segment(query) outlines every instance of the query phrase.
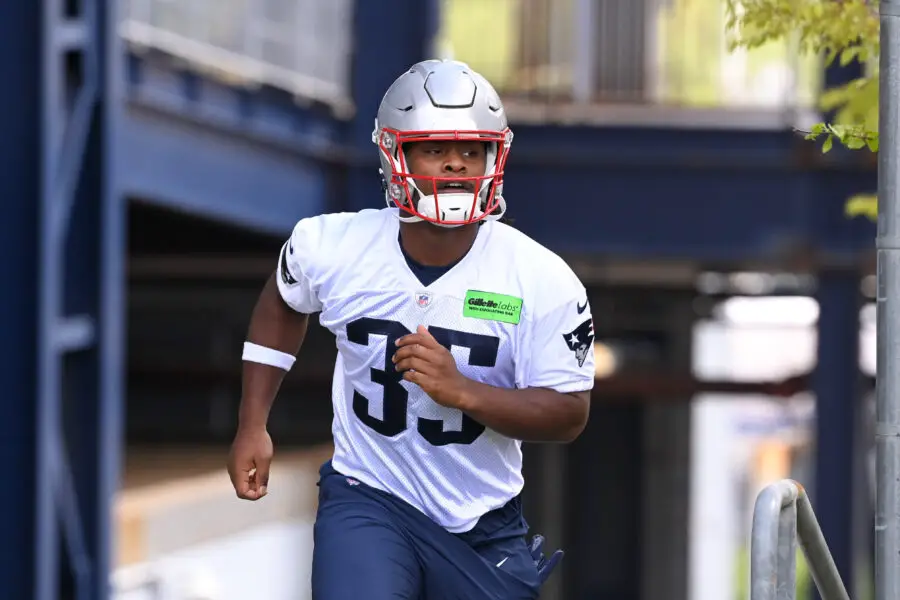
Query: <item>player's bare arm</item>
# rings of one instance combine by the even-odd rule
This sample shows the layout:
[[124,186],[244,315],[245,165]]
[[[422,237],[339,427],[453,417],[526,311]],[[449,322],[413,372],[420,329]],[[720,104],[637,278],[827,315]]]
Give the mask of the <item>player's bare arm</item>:
[[[274,273],[266,282],[252,313],[247,337],[247,341],[260,347],[275,350],[294,357],[299,350],[305,337],[308,324],[308,315],[300,313],[287,306],[278,291]],[[276,366],[244,359],[242,381],[242,398],[239,415],[240,428],[255,429],[265,428],[272,404],[287,371]]]
[[286,305],[278,291],[276,280],[277,275],[273,273],[263,288],[251,316],[242,372],[242,398],[239,413],[239,425],[228,460],[228,471],[237,494],[241,499],[258,500],[266,495],[273,449],[272,442],[266,427],[271,408],[289,365],[270,363],[288,362],[299,350],[307,331],[308,315],[296,312]]
[[396,369],[403,372],[404,379],[418,385],[436,402],[444,406],[461,410],[482,424],[508,437],[525,441],[542,442],[569,442],[578,437],[586,425],[589,413],[590,391],[565,394],[545,388],[507,389],[477,382],[462,375],[458,370],[452,354],[433,337],[424,326],[419,326],[415,333],[401,338],[397,341],[398,348],[393,358]]

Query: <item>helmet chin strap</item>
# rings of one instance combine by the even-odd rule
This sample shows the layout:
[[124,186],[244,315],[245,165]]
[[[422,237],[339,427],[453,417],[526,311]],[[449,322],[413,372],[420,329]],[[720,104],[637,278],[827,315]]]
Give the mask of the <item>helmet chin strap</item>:
[[[439,221],[468,221],[479,217],[483,214],[480,206],[480,200],[470,193],[441,193],[438,198],[434,195],[421,195],[416,205],[416,210],[425,217]],[[459,224],[435,222],[435,225],[452,228],[459,226]]]
[[[432,195],[422,194],[415,182],[410,181],[414,196],[418,197],[415,207],[417,211],[427,219],[414,215],[397,214],[400,221],[406,223],[412,223],[432,219],[432,224],[446,228],[455,228],[460,226],[464,223],[443,223],[437,221],[468,221],[472,219],[477,219],[484,214],[480,199],[483,195],[478,193],[479,201],[474,203],[475,196],[471,193],[440,193],[439,199]],[[502,217],[506,210],[506,203],[501,194],[501,189],[498,189],[496,199],[499,211],[495,210],[491,215],[485,216],[482,220],[496,220]],[[484,181],[482,185],[482,191],[490,185],[490,181]],[[439,203],[441,214],[437,212]],[[474,206],[474,214],[470,214]]]
[[[435,195],[420,196],[416,206],[416,211],[430,219],[435,219],[432,224],[446,228],[453,228],[460,227],[464,223],[446,223],[437,221],[468,221],[472,219],[477,219],[484,214],[480,206],[476,206],[473,214],[468,214],[471,212],[473,196],[468,193],[463,194],[440,194],[441,215],[437,215]],[[502,217],[506,210],[506,201],[501,195],[496,198],[499,210],[485,217],[481,220],[496,220]],[[411,223],[427,220],[415,215],[404,215],[402,213],[397,216],[402,222]]]

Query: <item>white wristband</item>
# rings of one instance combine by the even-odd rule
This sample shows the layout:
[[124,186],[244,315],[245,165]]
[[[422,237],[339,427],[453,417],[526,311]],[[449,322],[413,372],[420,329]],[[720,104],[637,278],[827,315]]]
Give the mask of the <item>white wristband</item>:
[[292,368],[296,358],[290,354],[274,349],[258,345],[251,342],[245,342],[243,346],[243,351],[242,360],[272,366],[288,371]]

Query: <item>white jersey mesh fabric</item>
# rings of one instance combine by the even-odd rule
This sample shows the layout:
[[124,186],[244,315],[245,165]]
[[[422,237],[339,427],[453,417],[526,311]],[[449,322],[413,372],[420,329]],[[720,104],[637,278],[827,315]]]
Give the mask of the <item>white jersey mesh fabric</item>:
[[[558,256],[512,228],[495,222],[483,224],[470,253],[438,280],[424,287],[408,267],[399,246],[396,208],[324,215],[299,221],[279,258],[278,287],[286,303],[302,313],[320,312],[320,323],[335,334],[338,351],[333,383],[335,470],[403,499],[452,532],[468,531],[483,514],[506,503],[523,489],[521,443],[480,425],[456,409],[443,408],[393,370],[391,360],[395,339],[423,324],[452,353],[463,376],[500,388],[546,387],[565,393],[590,389],[593,384],[593,325],[583,285]],[[500,316],[484,304],[502,297],[512,298],[513,309]]]

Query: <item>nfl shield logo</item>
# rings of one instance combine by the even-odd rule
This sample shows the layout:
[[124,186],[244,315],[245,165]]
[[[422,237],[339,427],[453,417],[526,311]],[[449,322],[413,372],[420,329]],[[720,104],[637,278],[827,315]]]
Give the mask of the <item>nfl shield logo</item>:
[[416,294],[416,302],[419,307],[424,309],[430,305],[432,297],[430,293],[425,292],[421,292]]

